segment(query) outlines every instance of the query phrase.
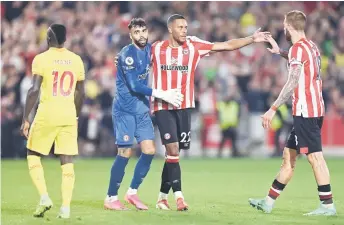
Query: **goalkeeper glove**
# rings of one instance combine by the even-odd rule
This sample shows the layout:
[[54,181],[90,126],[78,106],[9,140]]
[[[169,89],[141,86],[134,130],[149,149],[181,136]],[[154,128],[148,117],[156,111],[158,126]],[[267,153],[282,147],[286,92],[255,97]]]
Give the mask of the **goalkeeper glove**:
[[153,89],[152,95],[153,97],[161,99],[169,103],[178,108],[180,107],[184,99],[184,95],[182,94],[180,89],[173,89],[165,90]]

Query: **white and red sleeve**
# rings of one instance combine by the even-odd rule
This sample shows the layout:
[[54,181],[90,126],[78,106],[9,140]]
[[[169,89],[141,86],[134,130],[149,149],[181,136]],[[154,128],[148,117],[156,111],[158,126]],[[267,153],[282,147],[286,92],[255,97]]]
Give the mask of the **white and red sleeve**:
[[303,65],[306,61],[306,57],[303,57],[306,53],[303,47],[299,44],[294,44],[290,49],[288,55],[289,64],[290,66],[295,65]]
[[209,54],[210,51],[212,50],[214,43],[202,40],[194,36],[190,36],[188,37],[187,37],[195,47],[197,50],[201,58]]

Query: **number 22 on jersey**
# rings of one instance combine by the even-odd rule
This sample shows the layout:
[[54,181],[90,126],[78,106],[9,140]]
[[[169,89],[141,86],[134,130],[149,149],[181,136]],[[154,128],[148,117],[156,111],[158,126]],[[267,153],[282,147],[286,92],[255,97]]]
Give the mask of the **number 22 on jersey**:
[[[73,86],[74,80],[74,74],[70,71],[64,71],[60,77],[59,79],[59,72],[57,71],[53,71],[52,74],[54,76],[53,85],[53,96],[57,96],[61,95],[64,96],[68,96],[71,94]],[[65,84],[67,84],[66,88],[65,85]],[[69,81],[69,86],[68,84]]]

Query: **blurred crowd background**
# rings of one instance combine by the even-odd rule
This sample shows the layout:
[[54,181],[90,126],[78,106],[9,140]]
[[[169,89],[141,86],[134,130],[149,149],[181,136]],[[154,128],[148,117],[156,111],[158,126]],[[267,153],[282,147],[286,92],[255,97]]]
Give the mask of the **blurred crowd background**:
[[[67,28],[67,38],[66,47],[81,56],[84,62],[86,71],[86,99],[79,122],[79,150],[81,156],[112,156],[116,154],[116,147],[114,143],[111,113],[112,101],[115,91],[116,68],[113,61],[115,56],[121,48],[130,43],[127,25],[132,17],[142,17],[148,22],[150,34],[148,38],[150,42],[167,38],[166,20],[171,14],[178,13],[184,15],[188,21],[188,34],[213,42],[249,36],[259,27],[270,32],[282,48],[288,50],[290,44],[285,40],[283,28],[284,13],[296,9],[307,13],[307,37],[317,44],[322,54],[322,63],[323,94],[326,106],[327,118],[334,120],[344,114],[344,2],[338,2],[190,2],[59,2],[37,2],[1,2],[1,142],[2,157],[25,157],[25,140],[18,135],[27,92],[31,85],[31,64],[35,55],[47,49],[46,32],[49,25],[53,23],[63,23]],[[268,44],[253,44],[237,51],[214,54],[201,60],[197,70],[195,83],[197,107],[194,112],[191,150],[189,155],[200,155],[207,156],[215,154],[222,137],[219,118],[219,103],[235,99],[241,110],[237,115],[238,122],[232,128],[236,131],[235,140],[241,156],[254,155],[254,151],[267,155],[279,155],[283,145],[277,146],[277,142],[283,143],[290,128],[291,118],[290,113],[280,116],[282,122],[273,130],[284,131],[279,133],[277,140],[261,127],[260,118],[277,96],[287,78],[287,61],[277,55],[273,55],[266,50]],[[336,129],[344,124],[335,122],[324,131],[330,134],[338,133]],[[157,146],[160,152],[163,150],[157,132]],[[336,145],[336,140],[331,140],[328,145]],[[232,149],[231,145],[223,145],[227,149]]]

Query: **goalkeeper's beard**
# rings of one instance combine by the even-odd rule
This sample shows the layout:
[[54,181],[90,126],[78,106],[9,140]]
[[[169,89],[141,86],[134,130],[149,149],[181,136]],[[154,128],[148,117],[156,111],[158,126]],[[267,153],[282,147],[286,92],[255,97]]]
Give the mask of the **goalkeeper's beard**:
[[148,41],[148,39],[143,39],[145,40],[139,39],[141,40],[136,40],[138,41],[134,40],[134,43],[138,46],[142,48],[146,46]]

